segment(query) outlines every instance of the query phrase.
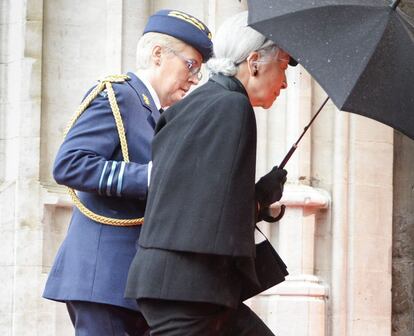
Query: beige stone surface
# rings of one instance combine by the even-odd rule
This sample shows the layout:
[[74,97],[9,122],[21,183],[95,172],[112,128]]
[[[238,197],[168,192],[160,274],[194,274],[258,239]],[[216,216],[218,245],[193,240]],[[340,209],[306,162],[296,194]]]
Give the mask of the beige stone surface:
[[318,299],[312,298],[305,298],[300,296],[280,297],[275,297],[270,296],[266,297],[262,297],[251,307],[260,314],[265,322],[276,334],[290,336],[302,335],[321,336],[326,335],[324,320],[325,320],[325,313],[324,302]]
[[[142,31],[148,15],[161,8],[181,9],[200,17],[214,31],[226,17],[247,8],[246,1],[206,0],[196,2],[184,0],[158,0],[154,1],[114,0],[101,1],[98,6],[91,0],[0,0],[0,158],[0,284],[0,335],[29,335],[64,336],[73,334],[64,305],[41,299],[41,294],[56,251],[65,234],[70,216],[70,204],[67,196],[54,184],[51,173],[54,156],[62,139],[64,128],[88,87],[94,84],[94,80],[109,72],[134,70],[136,42]],[[412,183],[409,165],[413,164],[412,157],[396,156],[398,160],[394,165],[394,133],[390,128],[363,117],[340,111],[329,101],[287,166],[289,173],[283,202],[287,205],[286,215],[280,222],[270,225],[261,225],[287,264],[290,274],[286,281],[249,301],[251,306],[278,335],[289,336],[408,336],[410,331],[391,334],[392,229],[394,224],[399,235],[404,235],[413,219],[413,213],[406,210],[413,201],[412,189],[404,187]],[[326,95],[301,66],[288,70],[288,89],[269,110],[257,109],[258,145],[257,178],[264,174],[282,159]],[[405,268],[410,250],[406,241],[398,238],[394,250],[398,258],[397,270],[398,279],[405,278],[412,268]],[[395,305],[400,323],[412,305]],[[399,283],[403,293],[412,283]]]

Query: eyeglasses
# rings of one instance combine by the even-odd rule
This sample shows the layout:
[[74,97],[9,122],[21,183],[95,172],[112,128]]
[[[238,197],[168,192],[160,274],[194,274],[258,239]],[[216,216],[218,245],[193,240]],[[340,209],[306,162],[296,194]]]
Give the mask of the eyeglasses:
[[202,78],[201,67],[194,66],[197,64],[197,61],[193,60],[194,59],[189,59],[182,55],[182,54],[178,52],[173,49],[167,47],[166,49],[168,50],[176,56],[183,60],[190,74],[190,78],[191,77],[195,76],[199,82]]

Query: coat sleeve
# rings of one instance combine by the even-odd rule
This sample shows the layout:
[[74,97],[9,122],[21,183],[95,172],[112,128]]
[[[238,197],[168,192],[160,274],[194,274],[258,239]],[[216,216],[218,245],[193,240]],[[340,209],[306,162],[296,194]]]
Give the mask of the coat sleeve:
[[[145,199],[147,191],[147,177],[148,163],[124,162],[119,149],[119,138],[111,108],[106,95],[98,95],[76,122],[67,135],[57,154],[54,165],[53,175],[56,182],[80,191],[96,193],[102,195]],[[122,114],[124,125],[128,122],[127,115]]]

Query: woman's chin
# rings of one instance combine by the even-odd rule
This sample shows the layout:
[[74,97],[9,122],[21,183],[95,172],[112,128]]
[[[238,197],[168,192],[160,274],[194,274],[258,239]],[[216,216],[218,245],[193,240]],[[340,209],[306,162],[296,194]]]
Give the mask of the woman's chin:
[[273,101],[264,103],[261,107],[265,109],[269,109],[273,104],[274,100]]

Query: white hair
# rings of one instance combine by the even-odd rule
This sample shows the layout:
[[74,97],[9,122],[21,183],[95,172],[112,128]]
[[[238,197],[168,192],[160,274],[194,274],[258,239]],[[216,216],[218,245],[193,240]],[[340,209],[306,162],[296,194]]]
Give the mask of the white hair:
[[213,42],[214,55],[207,63],[207,67],[212,74],[220,73],[226,76],[233,76],[237,74],[238,66],[245,61],[251,52],[258,51],[263,56],[278,53],[279,49],[273,42],[269,40],[263,35],[247,25],[248,12],[244,11],[233,16],[225,20],[216,33]]
[[142,36],[139,40],[137,45],[136,56],[136,65],[137,69],[148,69],[151,65],[152,52],[153,48],[157,45],[168,48],[176,50],[177,49],[181,49],[184,44],[183,42],[169,35],[164,34],[155,32],[148,32]]

